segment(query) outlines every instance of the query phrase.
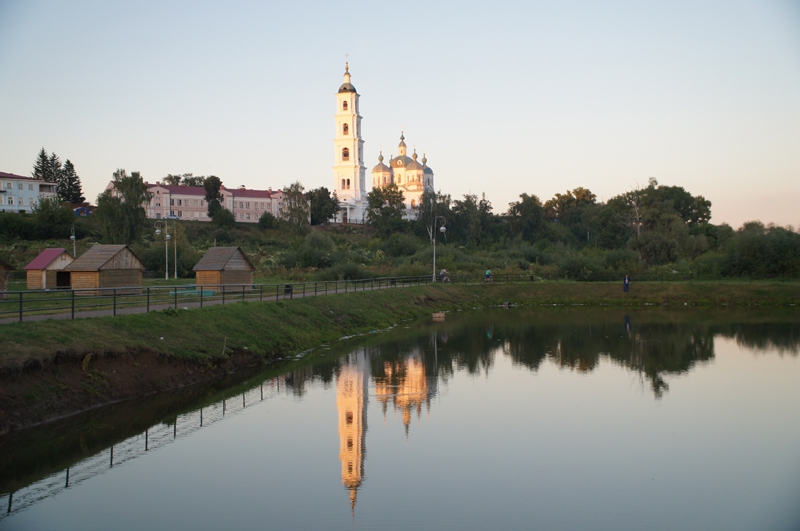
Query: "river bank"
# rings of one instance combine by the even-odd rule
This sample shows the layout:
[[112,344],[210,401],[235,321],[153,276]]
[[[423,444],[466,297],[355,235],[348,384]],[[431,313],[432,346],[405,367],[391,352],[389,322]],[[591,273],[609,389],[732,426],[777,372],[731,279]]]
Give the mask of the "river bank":
[[792,311],[800,300],[800,283],[641,283],[624,295],[618,283],[563,283],[456,285],[438,285],[336,295],[275,302],[252,303],[97,319],[19,323],[0,327],[0,434],[113,402],[146,396],[157,392],[215,380],[234,371],[256,370],[259,366],[293,358],[297,352],[346,336],[380,330],[402,320],[424,317],[435,311],[489,306],[509,302],[520,305],[546,305],[641,306],[645,305],[690,306],[783,306]]

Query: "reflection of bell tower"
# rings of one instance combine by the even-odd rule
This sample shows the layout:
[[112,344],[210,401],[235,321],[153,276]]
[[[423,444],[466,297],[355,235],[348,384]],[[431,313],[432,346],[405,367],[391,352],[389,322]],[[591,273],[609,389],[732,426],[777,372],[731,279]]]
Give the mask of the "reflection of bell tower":
[[340,368],[337,380],[338,431],[340,440],[340,451],[339,456],[342,466],[342,483],[350,492],[351,507],[354,511],[358,489],[363,481],[363,468],[366,449],[365,444],[365,438],[367,427],[368,380],[366,356],[365,351],[356,351],[349,356],[346,364]]

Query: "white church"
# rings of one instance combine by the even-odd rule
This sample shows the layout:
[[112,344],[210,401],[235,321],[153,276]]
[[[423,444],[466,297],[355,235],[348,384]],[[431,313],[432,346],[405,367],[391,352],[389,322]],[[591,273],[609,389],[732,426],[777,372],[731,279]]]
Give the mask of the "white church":
[[[364,162],[359,101],[360,96],[351,82],[348,63],[346,65],[343,82],[336,95],[337,112],[335,116],[336,130],[334,141],[334,189],[340,201],[341,209],[335,218],[336,222],[362,223],[366,221],[368,207],[366,183],[366,169]],[[388,165],[384,164],[384,158],[381,152],[378,158],[378,163],[372,170],[372,187],[376,188],[393,183],[403,192],[406,210],[405,218],[412,218],[416,215],[414,210],[425,190],[434,190],[434,175],[432,169],[427,166],[425,154],[420,161],[415,151],[409,158],[403,134],[401,133],[397,157],[390,155]]]

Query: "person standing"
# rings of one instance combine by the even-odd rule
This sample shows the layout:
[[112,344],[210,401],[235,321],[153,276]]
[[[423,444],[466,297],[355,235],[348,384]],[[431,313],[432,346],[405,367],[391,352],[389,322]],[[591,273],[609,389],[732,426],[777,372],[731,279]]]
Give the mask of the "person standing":
[[630,276],[626,274],[624,278],[624,291],[625,293],[629,292],[630,280]]

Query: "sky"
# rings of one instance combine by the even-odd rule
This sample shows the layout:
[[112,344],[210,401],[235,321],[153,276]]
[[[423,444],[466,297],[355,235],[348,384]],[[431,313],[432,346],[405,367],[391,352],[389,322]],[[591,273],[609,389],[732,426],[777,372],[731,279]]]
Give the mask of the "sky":
[[218,175],[228,187],[280,188],[299,180],[306,188],[333,187],[335,93],[342,81],[346,56],[359,94],[368,184],[380,150],[396,156],[401,130],[410,149],[427,155],[437,189],[454,197],[484,193],[499,214],[523,192],[545,199],[582,185],[603,201],[655,179],[662,185],[681,186],[712,201],[712,222],[739,226],[746,220],[800,226],[800,33],[800,0],[484,2],[333,2],[75,1],[0,0],[0,171],[29,175],[40,148],[72,161],[92,202],[119,168],[139,172],[151,183],[169,174]]

